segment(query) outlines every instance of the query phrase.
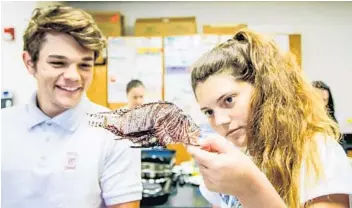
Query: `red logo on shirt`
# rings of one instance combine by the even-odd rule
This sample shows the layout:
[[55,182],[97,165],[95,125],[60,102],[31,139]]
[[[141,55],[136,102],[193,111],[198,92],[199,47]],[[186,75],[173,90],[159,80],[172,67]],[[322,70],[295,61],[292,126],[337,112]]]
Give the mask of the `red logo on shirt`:
[[66,157],[67,159],[66,158],[67,162],[65,168],[65,169],[69,169],[73,170],[76,169],[77,159],[77,153],[73,152],[68,152]]

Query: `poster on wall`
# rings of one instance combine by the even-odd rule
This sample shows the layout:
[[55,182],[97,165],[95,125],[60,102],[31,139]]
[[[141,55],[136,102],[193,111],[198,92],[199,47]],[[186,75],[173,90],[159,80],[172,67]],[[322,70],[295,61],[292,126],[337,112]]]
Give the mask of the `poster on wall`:
[[191,65],[205,53],[218,44],[219,40],[219,35],[190,35],[188,36],[174,36],[164,37],[164,48],[165,86],[165,100],[174,103],[182,109],[193,118],[198,125],[202,128],[202,132],[209,132],[207,122],[204,116],[201,112],[194,96],[191,84],[191,73],[190,69]]
[[127,102],[126,91],[126,84],[133,79],[138,79],[142,81],[146,87],[145,102],[150,102],[160,100],[162,99],[162,73],[163,69],[162,39],[161,37],[118,37],[108,39],[108,103],[123,103]]

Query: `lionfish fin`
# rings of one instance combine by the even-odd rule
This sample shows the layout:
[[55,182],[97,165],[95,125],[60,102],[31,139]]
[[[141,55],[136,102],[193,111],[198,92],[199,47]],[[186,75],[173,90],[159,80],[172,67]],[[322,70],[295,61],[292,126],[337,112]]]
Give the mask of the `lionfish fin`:
[[90,117],[88,122],[89,126],[96,127],[101,127],[105,128],[107,124],[107,116],[102,114],[96,113],[88,113],[86,114]]

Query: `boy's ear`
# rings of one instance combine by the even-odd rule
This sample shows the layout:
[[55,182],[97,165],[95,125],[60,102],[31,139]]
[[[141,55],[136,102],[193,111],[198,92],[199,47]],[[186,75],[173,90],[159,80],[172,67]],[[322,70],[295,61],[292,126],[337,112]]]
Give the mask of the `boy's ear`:
[[29,73],[29,74],[34,75],[35,73],[35,67],[34,62],[33,62],[31,57],[29,53],[27,52],[29,51],[23,51],[22,58],[25,65]]

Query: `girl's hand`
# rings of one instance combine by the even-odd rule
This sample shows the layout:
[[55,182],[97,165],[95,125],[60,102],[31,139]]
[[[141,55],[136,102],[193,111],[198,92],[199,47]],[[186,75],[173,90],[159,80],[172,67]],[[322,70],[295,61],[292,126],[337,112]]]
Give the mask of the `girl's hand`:
[[187,147],[188,151],[199,165],[199,168],[206,186],[210,191],[234,195],[240,194],[250,183],[251,175],[253,171],[260,171],[255,165],[252,160],[229,142],[223,138],[219,137],[212,137],[200,141],[200,147],[190,146]]

